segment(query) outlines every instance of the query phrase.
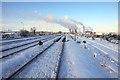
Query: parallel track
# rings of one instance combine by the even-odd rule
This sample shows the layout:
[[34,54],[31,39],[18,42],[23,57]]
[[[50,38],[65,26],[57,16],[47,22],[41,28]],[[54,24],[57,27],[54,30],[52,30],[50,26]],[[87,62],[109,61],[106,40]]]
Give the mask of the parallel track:
[[[62,37],[58,38],[57,40],[54,40],[56,41],[50,45],[50,46],[45,49],[41,52],[40,51],[39,55],[37,55],[28,62],[18,70],[7,78],[9,80],[14,79],[14,76],[21,72],[25,67],[26,66],[29,64],[36,58],[42,54],[54,44],[56,43],[55,42],[57,42],[62,42],[63,46],[62,44],[62,50],[60,54],[60,58],[59,59],[57,68],[56,79],[58,78],[58,77],[60,66],[62,56],[64,47],[65,36],[64,38]],[[5,78],[4,77],[4,79],[5,79]]]
[[[39,44],[36,42],[40,41],[38,39],[37,41],[23,45],[12,48],[2,51],[2,56],[1,54],[0,59],[3,58],[7,57],[16,53],[27,49],[35,46]],[[42,39],[40,40],[44,42],[43,43],[51,39],[52,38],[44,38],[46,39]]]
[[17,43],[29,40],[38,39],[36,38],[41,38],[43,36],[38,36],[40,37],[35,37],[31,38],[30,36],[30,38],[26,38],[15,40],[2,41],[0,42],[0,46],[11,44]]

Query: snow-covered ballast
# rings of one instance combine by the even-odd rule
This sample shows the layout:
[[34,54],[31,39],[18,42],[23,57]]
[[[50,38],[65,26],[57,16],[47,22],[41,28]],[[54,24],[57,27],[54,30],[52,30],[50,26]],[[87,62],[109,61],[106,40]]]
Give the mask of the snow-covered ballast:
[[44,43],[44,45],[40,46],[35,46],[34,49],[30,49],[25,51],[20,54],[19,54],[15,57],[9,60],[10,61],[5,61],[4,63],[0,63],[1,66],[2,64],[2,72],[1,70],[2,74],[1,79],[4,78],[8,78],[12,76],[12,75],[18,71],[27,64],[38,55],[40,54],[45,50],[54,44],[54,42],[60,38],[62,36],[58,36],[60,37],[57,37]]

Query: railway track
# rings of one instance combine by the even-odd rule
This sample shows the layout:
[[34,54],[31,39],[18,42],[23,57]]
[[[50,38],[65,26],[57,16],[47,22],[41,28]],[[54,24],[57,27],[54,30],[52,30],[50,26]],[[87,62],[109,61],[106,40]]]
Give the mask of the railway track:
[[118,65],[117,56],[113,56],[109,53],[116,54],[114,55],[118,54],[113,51],[109,51],[109,49],[105,50],[101,49],[102,48],[99,44],[99,47],[95,45],[90,43],[90,41],[84,39],[81,39],[80,44],[82,47],[83,45],[81,42],[85,40],[86,41],[87,41],[87,48],[84,49],[91,51],[89,52],[92,53],[93,57],[97,60],[98,60],[98,61],[102,67],[106,68],[110,73],[114,72],[114,74],[117,74],[118,72]]
[[17,43],[29,40],[38,39],[36,38],[41,38],[42,36],[37,37],[39,36],[35,37],[32,37],[20,39],[15,40],[17,39],[13,40],[1,41],[0,42],[0,46],[11,44]]
[[[32,40],[25,41],[18,43],[11,44],[5,45],[0,46],[0,52],[6,51],[7,50],[18,47],[28,44],[32,43],[41,39],[48,38],[48,37],[47,35],[46,37],[44,37]],[[48,36],[50,37],[54,37],[52,36]]]
[[[3,41],[4,40],[0,41],[0,46],[8,45],[9,44],[13,44],[26,41],[31,40],[37,39],[40,38],[47,37],[48,35],[45,35],[43,36],[31,37],[18,39],[11,40],[7,40]],[[54,35],[50,35],[49,36],[53,36]]]
[[110,53],[107,53],[96,47],[90,44],[89,43],[88,47],[91,52],[92,50],[92,52],[94,56],[100,63],[100,65],[105,67],[111,72],[112,71],[116,73],[118,73],[118,62],[112,57],[110,57],[112,56],[108,54]]
[[[62,37],[60,38],[59,39],[54,42],[56,43],[54,43],[49,47],[45,50],[39,55],[28,63],[26,66],[21,69],[16,73],[9,78],[10,79],[19,78],[23,77],[21,78],[26,78],[24,76],[18,77],[21,75],[19,74],[26,73],[23,71],[27,71],[28,68],[32,66],[36,66],[34,67],[38,66],[34,64],[37,62],[38,62],[38,60],[42,58],[42,60],[44,63],[43,66],[40,64],[41,63],[37,63],[40,67],[46,67],[47,66],[47,67],[44,72],[44,69],[42,69],[38,68],[38,70],[33,72],[38,73],[39,77],[35,76],[34,77],[34,73],[33,75],[28,75],[31,76],[33,78],[54,78],[55,79],[56,78],[57,79],[59,73],[60,65],[62,54],[64,47],[64,43],[65,37]],[[55,46],[57,45],[55,44],[59,44],[59,48],[56,48],[57,51],[55,51],[57,53],[53,55],[51,55],[53,58],[57,58],[57,60],[55,64],[54,64],[54,60],[53,62],[49,54],[54,54],[49,52],[51,49],[54,53],[54,51],[52,48]],[[54,72],[48,75],[46,72],[46,71],[49,71],[47,72],[52,71]],[[39,73],[43,73],[47,75],[45,76],[41,76]],[[54,65],[54,69],[50,64],[49,66],[49,63],[53,63],[52,65]],[[49,59],[51,60],[45,60],[43,59],[46,59],[46,57]],[[55,57],[54,56],[57,54],[57,56]],[[25,72],[28,73],[32,73],[30,72]],[[58,49],[60,49],[60,53],[59,50]],[[45,66],[44,65],[46,65],[46,66]]]
[[[55,43],[59,41],[62,42],[63,42],[64,38],[61,38],[61,36],[59,36],[55,38],[46,42],[50,43],[49,44],[45,44],[44,47],[45,48],[40,49],[40,50],[35,52],[33,56],[33,53],[31,54],[28,53],[24,54],[26,56],[27,54],[27,59],[26,57],[24,58],[23,58],[19,55],[17,55],[19,56],[14,59],[9,60],[5,61],[3,61],[2,66],[3,66],[2,71],[3,69],[3,74],[2,79],[8,79],[12,78],[15,74],[19,73],[22,69],[36,58],[43,53],[48,49]],[[15,65],[13,67],[15,68],[10,70],[10,68],[12,68],[11,65]],[[60,65],[57,69],[59,72],[59,69]],[[15,59],[16,61],[14,64]],[[6,66],[9,65],[10,67]],[[19,59],[21,60],[18,60]]]
[[[113,50],[112,50],[109,48],[108,48],[101,44],[96,43],[93,41],[91,41],[87,39],[82,38],[79,40],[79,44],[77,45],[81,44],[79,45],[83,47],[83,43],[81,42],[86,41],[87,43],[87,48],[84,49],[89,50],[91,55],[93,55],[94,58],[99,62],[101,66],[105,68],[108,72],[116,74],[118,74],[118,53]],[[78,43],[75,38],[76,37],[71,36],[72,39]]]
[[44,42],[45,42],[55,37],[50,37],[48,38],[38,39],[34,41],[28,43],[22,44],[18,46],[16,46],[12,48],[13,47],[6,49],[2,50],[2,52],[0,52],[0,59],[6,57],[10,55],[14,55],[12,54],[17,53],[19,52],[27,49],[35,46],[39,43],[36,43],[40,40]]

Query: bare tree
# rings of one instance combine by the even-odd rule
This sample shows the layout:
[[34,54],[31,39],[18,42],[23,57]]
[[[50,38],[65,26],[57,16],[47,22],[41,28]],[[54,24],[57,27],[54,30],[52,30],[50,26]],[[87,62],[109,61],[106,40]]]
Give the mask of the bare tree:
[[23,29],[21,30],[20,31],[20,36],[23,37],[28,37],[29,35],[29,31]]
[[31,31],[35,36],[36,31],[36,27],[32,27],[31,30]]

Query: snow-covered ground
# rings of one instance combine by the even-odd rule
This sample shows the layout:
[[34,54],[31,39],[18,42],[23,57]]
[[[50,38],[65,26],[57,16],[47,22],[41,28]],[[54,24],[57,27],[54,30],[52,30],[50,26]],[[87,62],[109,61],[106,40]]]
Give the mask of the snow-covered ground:
[[[115,44],[107,41],[105,40],[101,40],[98,38],[97,38],[94,40],[90,39],[92,38],[79,37],[78,39],[83,41],[84,40],[85,40],[90,44],[100,48],[100,49],[106,51],[110,51],[106,53],[116,53],[114,55],[118,56],[117,53],[118,55],[118,51],[119,47],[117,46],[120,44]],[[117,58],[117,57],[116,56],[116,58]]]
[[[9,42],[15,42],[19,41],[19,42],[27,40],[35,39],[38,38],[43,37],[47,36],[45,37],[50,36],[57,36],[55,35],[44,35],[42,36],[38,36],[32,37],[22,38],[18,39],[6,40],[2,40],[1,39],[0,44],[8,43]],[[1,46],[2,45],[0,45],[0,46]]]
[[0,41],[0,44],[2,44],[10,42],[22,41],[34,39],[39,38],[44,36],[38,36],[40,37],[36,36],[38,37],[33,37],[23,38],[10,40],[4,40]]
[[0,77],[7,78],[8,77],[18,70],[32,59],[36,56],[38,55],[48,47],[52,45],[54,42],[54,41],[58,39],[60,37],[57,37],[49,41],[44,43],[43,46],[39,46],[39,45],[28,49],[24,51],[18,53],[14,55],[15,56],[5,60],[1,60],[3,61],[0,63],[1,66],[2,64],[2,75]]
[[40,55],[28,65],[24,68],[21,72],[14,76],[14,78],[54,78],[56,77],[58,65],[60,56],[62,49],[63,42],[62,44],[62,42],[58,42],[56,43],[51,47],[43,53]]
[[[20,46],[20,47],[16,47],[15,45],[14,47],[16,47],[17,48],[10,49],[5,51],[6,51],[0,52],[0,58],[13,53],[12,53],[19,52],[20,50],[23,50],[33,46],[32,47],[38,44],[37,42],[34,42],[32,41],[32,43],[26,45],[24,45],[20,43],[17,43],[17,46]],[[41,38],[39,40],[43,41],[43,42],[51,39],[54,38],[54,36],[48,37],[47,38]],[[26,41],[26,43],[31,42],[31,41]],[[13,44],[8,46],[13,46]],[[42,40],[42,39],[45,39],[45,40]],[[20,45],[23,45],[23,46],[20,46]],[[23,43],[23,42],[22,43]],[[24,42],[25,43],[25,42]],[[7,45],[6,46],[7,46]]]
[[95,40],[92,40],[90,37],[89,41],[91,41],[93,43],[98,44],[102,46],[112,50],[118,52],[118,47],[119,49],[118,44],[112,43],[106,40],[100,40],[100,38],[96,38]]
[[[61,56],[60,64],[58,78],[118,78],[118,44],[109,43],[109,42],[102,40],[96,39],[94,40],[82,37],[79,37],[75,40],[70,37],[70,35],[66,35],[66,41],[64,44],[63,54],[64,55],[60,56],[62,50],[64,35],[57,43],[56,40],[61,37],[60,36],[46,42],[41,46],[37,46],[39,45],[30,48],[24,51],[19,52],[13,55],[6,58],[3,58],[1,62],[0,61],[0,65],[2,65],[2,69],[0,69],[0,73],[2,70],[2,75],[0,75],[1,79],[2,77],[6,78],[10,76],[15,72],[25,65],[26,63],[27,65],[26,66],[20,70],[17,74],[12,77],[17,78],[56,78],[58,67],[59,62]],[[82,41],[87,41],[87,48],[84,48]],[[10,46],[14,48],[15,44],[11,44],[11,45],[5,47],[9,48]],[[34,40],[27,41],[27,43],[29,43],[38,40],[36,39]],[[25,44],[25,42],[20,42],[22,43],[16,43],[19,45]],[[45,51],[44,50],[49,46],[52,46]],[[30,60],[35,57],[37,57],[32,61]],[[44,51],[41,55],[40,53],[43,51]],[[31,61],[28,65],[27,63],[30,61]],[[45,38],[44,36],[43,38],[39,38],[41,39]],[[56,43],[54,44],[53,44],[54,42]]]
[[113,72],[111,72],[104,67],[100,65],[100,62],[95,58],[94,57],[92,54],[92,52],[91,52],[87,49],[83,48],[80,44],[78,44],[74,41],[68,36],[67,35],[67,40],[69,40],[69,41],[65,43],[64,51],[63,54],[61,66],[59,76],[59,78],[117,78],[117,73]]
[[82,42],[83,40],[87,41],[87,48],[90,49],[88,50],[92,52],[92,53],[96,58],[97,59],[101,62],[103,62],[101,64],[107,67],[110,71],[114,71],[114,72],[118,73],[118,54],[119,54],[118,50],[115,50],[117,48],[118,49],[118,45],[120,44],[114,44],[109,42],[105,40],[102,40],[102,41],[98,39],[96,39],[94,40],[82,37],[79,37],[77,40]]
[[[39,38],[32,40],[30,40],[22,42],[19,43],[6,45],[0,46],[0,51],[12,48],[19,46],[21,46],[27,44],[32,43],[36,41],[38,41],[42,39],[49,38],[49,36],[48,36],[40,38]],[[50,37],[54,37],[52,36],[50,36]]]

